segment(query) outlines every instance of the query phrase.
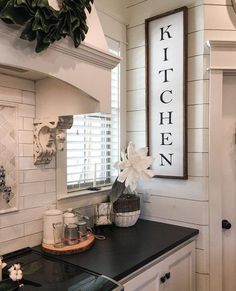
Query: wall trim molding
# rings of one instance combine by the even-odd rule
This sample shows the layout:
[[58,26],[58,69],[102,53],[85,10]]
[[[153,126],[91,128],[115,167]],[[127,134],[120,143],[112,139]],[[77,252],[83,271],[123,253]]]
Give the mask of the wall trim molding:
[[210,291],[222,291],[223,283],[223,242],[221,222],[222,220],[222,201],[223,193],[221,192],[222,180],[222,166],[221,159],[222,147],[221,134],[223,130],[222,125],[222,114],[223,92],[223,77],[225,73],[232,72],[236,72],[236,41],[216,41],[213,40],[206,42],[210,49],[210,63],[209,70],[210,74],[209,95],[209,120],[210,124],[209,131],[209,212],[210,256]]

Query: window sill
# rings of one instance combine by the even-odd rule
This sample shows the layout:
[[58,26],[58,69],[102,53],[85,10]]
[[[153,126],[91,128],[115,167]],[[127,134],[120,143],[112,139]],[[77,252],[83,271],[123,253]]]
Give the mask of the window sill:
[[110,186],[112,185],[103,187],[99,190],[93,191],[94,190],[90,190],[84,189],[86,190],[82,190],[67,192],[67,194],[62,195],[58,195],[57,199],[58,201],[70,198],[81,197],[89,195],[89,196],[95,194],[107,194],[107,191],[111,190],[112,186]]

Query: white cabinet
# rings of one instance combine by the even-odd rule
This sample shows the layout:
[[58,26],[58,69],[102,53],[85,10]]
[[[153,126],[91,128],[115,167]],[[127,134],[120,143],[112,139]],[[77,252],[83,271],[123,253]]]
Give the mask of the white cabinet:
[[175,249],[166,255],[154,261],[143,267],[121,281],[125,291],[195,291],[195,241],[193,241],[180,248]]

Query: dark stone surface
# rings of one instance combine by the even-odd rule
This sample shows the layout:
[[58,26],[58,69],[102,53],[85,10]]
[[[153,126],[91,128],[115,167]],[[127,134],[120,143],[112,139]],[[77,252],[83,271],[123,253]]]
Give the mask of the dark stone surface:
[[96,273],[105,275],[116,280],[120,280],[146,264],[159,257],[191,238],[197,235],[200,231],[194,229],[167,224],[140,219],[134,226],[126,228],[113,227],[101,229],[100,232],[106,234],[106,240],[102,241],[96,240],[91,249],[83,253],[68,255],[56,256],[61,259],[79,266],[85,269],[92,271]]

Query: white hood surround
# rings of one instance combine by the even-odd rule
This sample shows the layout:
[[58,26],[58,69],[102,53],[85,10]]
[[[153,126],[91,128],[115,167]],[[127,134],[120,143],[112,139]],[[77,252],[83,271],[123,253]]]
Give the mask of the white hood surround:
[[[34,137],[35,153],[35,164],[49,163],[56,152],[56,135],[60,145],[59,148],[63,150],[63,129],[70,127],[72,124],[72,115],[95,112],[110,112],[111,90],[111,70],[119,63],[120,59],[109,53],[102,29],[94,5],[91,14],[88,14],[87,24],[89,28],[85,41],[78,48],[74,48],[71,39],[65,39],[52,45],[45,51],[38,54],[34,52],[34,45],[19,38],[20,34],[22,28],[12,25],[7,25],[1,21],[0,26],[0,34],[1,38],[0,47],[0,69],[2,66],[3,72],[10,73],[3,68],[10,68],[20,71],[17,76],[35,80],[36,98],[36,113]],[[69,116],[62,119],[61,116]]]

